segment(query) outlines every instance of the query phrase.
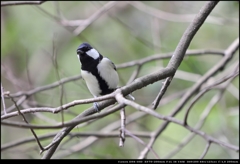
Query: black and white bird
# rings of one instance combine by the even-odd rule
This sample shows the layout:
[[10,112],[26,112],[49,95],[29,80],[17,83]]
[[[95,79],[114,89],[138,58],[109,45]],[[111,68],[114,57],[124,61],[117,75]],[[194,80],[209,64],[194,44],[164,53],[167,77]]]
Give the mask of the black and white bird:
[[[81,63],[81,74],[86,83],[89,90],[94,97],[96,97],[108,94],[112,92],[117,88],[119,80],[119,77],[114,64],[111,60],[106,57],[104,57],[95,49],[89,44],[87,43],[82,43],[77,49],[77,55]],[[94,103],[94,107],[97,112],[99,111],[97,103]]]

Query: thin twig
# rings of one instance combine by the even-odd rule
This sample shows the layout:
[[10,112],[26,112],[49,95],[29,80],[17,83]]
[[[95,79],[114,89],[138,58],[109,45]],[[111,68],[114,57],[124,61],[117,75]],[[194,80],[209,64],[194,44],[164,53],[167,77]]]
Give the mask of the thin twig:
[[2,85],[2,82],[1,85],[1,95],[2,103],[5,116],[7,114],[6,109],[5,101],[4,96],[4,89]]
[[128,84],[129,84],[136,79],[139,74],[141,69],[141,65],[137,65],[137,67],[132,74],[127,83]]
[[[17,146],[27,143],[31,142],[36,141],[36,138],[34,137],[27,137],[23,139],[19,139],[19,140],[4,144],[1,145],[1,151],[7,150],[7,149],[16,147]],[[56,132],[47,134],[39,136],[38,135],[38,139],[41,140],[47,139],[55,136],[56,134]]]
[[26,58],[26,68],[27,78],[29,86],[30,89],[33,85],[30,75],[29,64],[29,54],[27,50],[26,51],[26,56],[25,54]]
[[213,89],[213,87],[222,83],[230,79],[234,78],[239,75],[239,72],[235,72],[235,70],[232,74],[228,75],[228,76],[216,81],[216,82],[203,89],[202,91],[198,93],[190,103],[190,104],[187,109],[184,119],[184,124],[187,125],[187,121],[188,115],[194,104],[206,93],[212,89]]
[[[57,129],[65,127],[74,126],[75,126],[81,123],[94,119],[103,117],[108,115],[118,110],[119,109],[114,109],[116,110],[112,110],[105,112],[103,112],[97,115],[95,115],[87,116],[79,120],[77,120],[77,119],[66,122],[63,125],[62,122],[58,123],[55,125],[41,125],[25,124],[20,122],[10,121],[2,121],[1,124],[4,125],[28,129],[28,128],[41,129]],[[112,101],[110,102],[105,102],[108,104],[114,102]],[[93,106],[92,108],[90,108],[92,113]],[[87,111],[88,110],[84,111],[87,112]]]
[[147,144],[146,146],[146,143],[138,137],[126,129],[125,128],[126,133],[140,143],[145,146],[150,150],[151,150],[157,159],[161,159],[160,158],[157,153],[153,150],[153,148],[148,146]]
[[210,141],[208,142],[207,143],[203,153],[202,154],[200,158],[201,159],[203,159],[207,153],[210,147],[211,143]]
[[[62,78],[62,79],[51,84],[39,87],[37,87],[31,90],[27,91],[22,91],[15,93],[9,95],[12,97],[16,97],[25,96],[23,95],[29,96],[37,93],[40,92],[47,90],[52,89],[59,86],[61,84],[66,84],[64,83],[75,81],[81,79],[82,77],[81,75],[77,75],[75,76],[64,78]],[[7,96],[4,97],[8,98]]]
[[103,6],[97,11],[88,18],[89,19],[84,20],[84,21],[83,25],[82,23],[72,32],[76,35],[78,35],[91,24],[96,20],[102,15],[109,10],[115,5],[117,4],[117,2],[111,1],[107,3]]
[[22,5],[39,5],[47,1],[13,1],[11,2],[1,2],[1,7],[5,6],[9,6]]
[[[59,72],[57,57],[57,52],[56,52],[57,50],[55,48],[55,38],[53,38],[52,49],[53,47],[52,52],[53,50],[52,55],[52,62],[55,68],[56,73],[57,77],[58,82],[59,80],[60,95],[60,107],[62,107],[63,103],[63,99],[64,91],[63,84],[61,82]],[[64,110],[60,109],[61,111],[61,116],[62,124],[64,124]]]
[[166,78],[165,82],[163,84],[159,93],[154,101],[153,101],[152,105],[152,109],[154,109],[154,110],[158,107],[159,103],[161,100],[166,91],[168,86],[169,86],[171,82],[173,77],[172,76],[167,78]]
[[[168,52],[170,53],[161,54],[157,54],[148,56],[148,57],[132,61],[124,63],[123,63],[116,65],[117,70],[118,69],[130,67],[138,65],[142,65],[149,62],[153,61],[158,60],[168,59],[172,57],[174,52]],[[200,49],[198,50],[187,50],[185,54],[185,56],[196,56],[209,55],[209,54],[213,55],[217,55],[224,56],[224,51],[222,50],[208,50]]]
[[[55,108],[47,107],[32,108],[24,109],[23,108],[22,113],[27,113],[42,112],[46,112],[55,113],[53,114],[60,112],[61,110],[65,110],[71,107],[81,104],[86,104],[94,102],[96,102],[109,99],[114,97],[114,94],[110,94],[108,95],[102,96],[100,97],[87,99],[79,100],[75,100],[71,102]],[[5,115],[3,115],[1,116],[1,120],[2,120],[6,119],[10,117],[17,116],[17,112],[11,112],[13,113],[9,113]]]
[[[24,102],[27,98],[27,96],[23,96],[17,100],[16,104],[19,106],[23,103],[24,103]],[[12,112],[16,107],[14,104],[13,105],[7,108],[6,110],[7,114],[5,115],[0,116],[2,117],[6,116],[11,113],[8,112]],[[4,95],[6,99],[6,96],[9,98],[7,95],[9,94],[4,94]],[[3,112],[0,113],[3,114]]]
[[[27,124],[29,124],[27,120],[23,114],[21,112],[18,106],[15,101],[12,97],[10,97],[12,101],[16,107],[16,108],[18,111],[19,115],[21,115],[21,116],[26,123]],[[31,131],[34,136],[37,143],[40,149],[43,150],[43,148],[36,134],[32,128],[30,128]]]
[[159,46],[155,44],[150,41],[149,41],[144,37],[140,36],[139,32],[135,30],[137,29],[130,27],[130,25],[129,24],[124,22],[115,15],[110,13],[108,13],[109,16],[120,25],[125,29],[126,29],[127,32],[140,43],[144,45],[150,49],[152,50],[155,47],[160,48]]
[[[194,14],[177,14],[166,12],[163,11],[146,5],[143,3],[139,1],[130,1],[132,2],[127,2],[131,5],[139,10],[144,12],[150,15],[159,19],[166,20],[166,21],[179,22],[192,22],[195,16]],[[233,24],[238,24],[239,21],[236,19],[227,19],[219,17],[211,16],[210,15],[206,21],[208,23],[210,23],[220,25],[230,24],[235,23]]]
[[124,146],[125,138],[125,131],[126,119],[125,112],[125,108],[122,108],[120,111],[121,122],[120,133],[120,137],[119,146],[122,147]]

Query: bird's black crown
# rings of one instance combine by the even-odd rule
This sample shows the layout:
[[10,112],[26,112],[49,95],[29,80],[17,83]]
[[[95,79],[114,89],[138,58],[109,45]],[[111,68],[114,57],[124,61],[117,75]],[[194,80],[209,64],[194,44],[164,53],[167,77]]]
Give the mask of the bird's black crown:
[[86,52],[92,49],[92,46],[89,44],[85,42],[86,43],[82,43],[77,49],[77,54]]

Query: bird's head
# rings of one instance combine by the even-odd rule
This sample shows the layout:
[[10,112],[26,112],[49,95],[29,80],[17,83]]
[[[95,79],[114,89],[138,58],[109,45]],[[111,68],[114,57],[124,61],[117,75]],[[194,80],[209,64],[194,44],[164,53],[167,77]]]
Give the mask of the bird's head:
[[77,54],[79,58],[80,59],[87,58],[91,59],[91,58],[95,60],[99,58],[100,56],[100,55],[97,50],[93,48],[90,44],[86,43],[82,43],[77,49]]

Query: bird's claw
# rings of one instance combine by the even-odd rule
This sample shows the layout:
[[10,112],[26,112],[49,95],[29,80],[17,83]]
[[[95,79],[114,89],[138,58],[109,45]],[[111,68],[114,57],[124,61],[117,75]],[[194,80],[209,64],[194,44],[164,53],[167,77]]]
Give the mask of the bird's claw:
[[97,102],[94,102],[93,104],[95,111],[99,113],[99,106]]

